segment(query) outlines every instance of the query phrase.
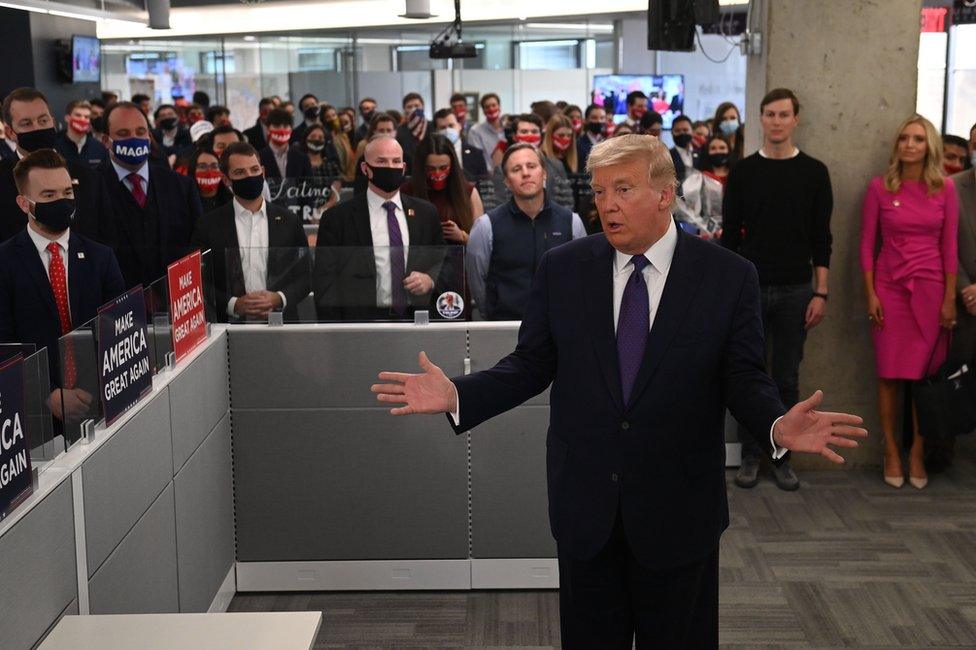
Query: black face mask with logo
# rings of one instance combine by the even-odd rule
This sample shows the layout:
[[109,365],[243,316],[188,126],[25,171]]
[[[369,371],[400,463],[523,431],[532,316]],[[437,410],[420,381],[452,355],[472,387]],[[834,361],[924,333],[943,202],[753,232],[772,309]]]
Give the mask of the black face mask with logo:
[[376,167],[367,163],[367,167],[372,173],[372,177],[368,180],[383,192],[392,192],[397,189],[402,185],[404,178],[404,169],[397,167]]
[[36,221],[52,232],[62,232],[69,228],[75,212],[75,201],[69,197],[43,203],[33,202],[33,209],[31,214]]

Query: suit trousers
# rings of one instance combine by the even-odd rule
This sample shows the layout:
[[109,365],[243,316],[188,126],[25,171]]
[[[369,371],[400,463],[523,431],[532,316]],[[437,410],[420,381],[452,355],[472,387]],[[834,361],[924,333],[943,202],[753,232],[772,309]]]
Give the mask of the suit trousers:
[[582,560],[570,556],[559,547],[560,613],[562,647],[566,650],[630,650],[636,637],[636,649],[701,649],[718,648],[719,548],[704,558],[687,565],[665,570],[652,570],[641,565],[631,550],[625,534],[620,510],[606,546],[593,558]]

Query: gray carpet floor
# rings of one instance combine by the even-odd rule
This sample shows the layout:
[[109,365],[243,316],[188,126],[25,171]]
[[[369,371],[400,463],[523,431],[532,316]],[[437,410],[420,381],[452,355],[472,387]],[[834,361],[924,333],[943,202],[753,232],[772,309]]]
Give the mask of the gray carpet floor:
[[[801,472],[802,489],[791,494],[778,490],[768,476],[753,490],[737,489],[728,475],[732,523],[722,540],[720,609],[721,645],[725,648],[954,648],[976,648],[976,441],[969,439],[960,447],[954,467],[946,474],[933,476],[928,488],[920,492],[906,485],[897,491],[881,483],[880,469]],[[270,611],[321,610],[325,618],[315,648],[559,648],[558,597],[553,591],[454,592],[238,594],[229,611]]]

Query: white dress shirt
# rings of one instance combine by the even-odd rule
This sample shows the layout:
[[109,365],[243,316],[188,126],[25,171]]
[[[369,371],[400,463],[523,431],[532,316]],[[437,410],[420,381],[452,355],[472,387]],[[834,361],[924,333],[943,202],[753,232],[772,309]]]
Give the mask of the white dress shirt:
[[289,149],[289,145],[287,144],[280,148],[276,145],[272,143],[270,147],[279,169],[282,179],[287,178],[287,165]]
[[401,197],[399,191],[391,199],[385,199],[375,193],[372,189],[368,187],[366,194],[373,248],[376,277],[377,306],[383,308],[392,306],[392,289],[389,230],[387,220],[387,211],[382,205],[388,201],[393,202],[396,206],[396,217],[400,230],[403,243],[404,269],[408,258],[409,236],[405,214],[402,205]]
[[[68,288],[69,262],[68,257],[70,228],[65,230],[56,240],[51,240],[38,233],[28,225],[27,231],[36,248],[47,275],[50,281],[51,252],[46,249],[52,241],[56,242],[59,246],[61,251],[61,257],[65,270],[66,291]],[[69,315],[70,313],[70,294],[68,294]]]
[[[236,198],[232,201],[235,215],[235,223],[246,294],[267,289],[267,267],[269,240],[269,227],[267,215],[266,202],[262,201],[261,206],[256,212],[252,212],[243,207]],[[230,296],[227,307],[228,316],[236,316],[234,309],[238,298]],[[283,292],[278,292],[282,300],[282,310],[286,304],[286,298]]]
[[[131,193],[133,186],[131,181],[128,177],[132,171],[121,166],[116,161],[112,160],[112,164],[120,180]],[[149,165],[147,160],[136,172],[143,180],[143,190],[147,197],[149,193],[148,184],[149,186]]]
[[[649,332],[652,328],[671,266],[678,238],[677,225],[672,221],[665,234],[643,254],[650,263],[642,270],[649,297]],[[613,307],[614,331],[616,332],[622,300],[626,284],[634,270],[632,256],[616,250],[613,267]],[[773,433],[776,423],[782,418],[776,418],[770,430],[770,441],[772,445],[774,459],[779,459],[788,451],[784,448],[778,447],[773,439]],[[457,408],[451,415],[456,426],[460,423],[460,404],[455,385],[455,396]]]

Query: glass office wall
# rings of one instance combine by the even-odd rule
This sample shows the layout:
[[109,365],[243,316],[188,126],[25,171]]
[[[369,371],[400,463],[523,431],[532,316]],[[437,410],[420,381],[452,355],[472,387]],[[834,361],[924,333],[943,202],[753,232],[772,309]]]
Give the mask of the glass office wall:
[[616,50],[614,24],[609,18],[571,23],[520,23],[481,25],[464,30],[464,41],[475,44],[477,57],[463,60],[430,60],[428,47],[443,25],[361,30],[354,32],[224,36],[178,39],[140,39],[103,42],[103,88],[117,91],[124,99],[139,91],[151,95],[155,103],[170,102],[175,95],[189,98],[196,89],[208,92],[212,102],[229,106],[234,125],[245,129],[257,118],[257,103],[261,96],[276,95],[295,101],[307,91],[337,106],[354,104],[357,97],[374,96],[382,108],[399,108],[402,95],[414,90],[426,98],[427,108],[446,105],[452,92],[499,93],[505,106],[523,108],[539,98],[562,99],[582,105],[586,104],[593,74],[613,71]]

